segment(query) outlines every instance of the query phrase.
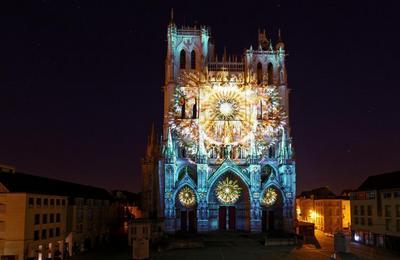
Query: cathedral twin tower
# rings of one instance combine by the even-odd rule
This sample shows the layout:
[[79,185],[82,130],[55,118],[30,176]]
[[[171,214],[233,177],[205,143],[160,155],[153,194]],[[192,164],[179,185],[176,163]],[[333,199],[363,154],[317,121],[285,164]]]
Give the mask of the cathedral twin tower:
[[244,230],[254,232],[277,230],[293,231],[294,206],[296,182],[295,164],[288,123],[288,93],[285,63],[285,47],[280,35],[274,45],[264,32],[259,32],[259,42],[257,47],[246,49],[240,59],[225,55],[218,57],[215,53],[208,28],[187,27],[179,28],[172,21],[168,27],[168,43],[165,64],[163,137],[160,150],[153,132],[150,136],[146,155],[142,162],[144,211],[148,218],[163,217],[166,232],[172,233],[178,231],[206,232],[216,230]]

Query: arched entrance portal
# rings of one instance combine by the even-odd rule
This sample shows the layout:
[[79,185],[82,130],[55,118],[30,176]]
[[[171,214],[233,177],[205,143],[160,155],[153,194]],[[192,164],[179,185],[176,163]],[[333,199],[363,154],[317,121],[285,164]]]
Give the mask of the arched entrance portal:
[[195,192],[192,188],[186,185],[179,190],[176,196],[176,209],[177,223],[176,221],[177,230],[184,232],[189,232],[194,233],[197,229],[197,221],[196,210],[197,200]]
[[209,221],[211,230],[250,230],[250,204],[249,191],[247,185],[233,172],[228,171],[221,175],[213,184],[210,188],[208,200],[209,202]]
[[283,200],[281,192],[274,186],[270,186],[263,191],[261,199],[262,213],[262,232],[275,232],[283,229]]

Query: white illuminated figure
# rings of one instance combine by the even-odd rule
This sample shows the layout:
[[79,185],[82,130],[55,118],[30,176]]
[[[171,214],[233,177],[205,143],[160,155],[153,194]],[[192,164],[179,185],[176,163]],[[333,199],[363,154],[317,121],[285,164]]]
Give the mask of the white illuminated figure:
[[223,102],[223,104],[222,102],[219,109],[220,111],[220,113],[226,117],[229,117],[232,113],[233,108],[231,103],[227,102]]

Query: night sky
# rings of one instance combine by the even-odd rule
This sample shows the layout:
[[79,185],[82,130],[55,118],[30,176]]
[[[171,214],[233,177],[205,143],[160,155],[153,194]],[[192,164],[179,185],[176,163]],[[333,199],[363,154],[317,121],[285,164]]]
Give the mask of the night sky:
[[140,159],[144,153],[147,134],[153,121],[160,127],[162,115],[162,94],[167,23],[173,6],[177,25],[209,24],[219,55],[226,45],[228,53],[241,55],[244,48],[257,47],[257,28],[265,28],[275,42],[280,27],[287,49],[288,86],[292,89],[290,118],[297,164],[298,191],[329,185],[336,193],[345,188],[357,188],[368,175],[400,169],[399,70],[399,7],[396,2],[372,1],[259,1],[245,1],[241,4],[198,1],[173,2],[167,1],[114,1],[31,1],[31,5],[1,10],[0,65],[0,162],[14,165],[20,171],[113,189],[117,188],[138,191],[140,187]]

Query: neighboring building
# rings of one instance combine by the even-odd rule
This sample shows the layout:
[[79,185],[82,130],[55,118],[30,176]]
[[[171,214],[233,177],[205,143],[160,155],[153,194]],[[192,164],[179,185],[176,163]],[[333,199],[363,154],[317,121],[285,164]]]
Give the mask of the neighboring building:
[[159,219],[138,219],[130,222],[129,224],[128,241],[128,245],[132,247],[132,259],[149,259],[149,247],[160,241],[164,233],[163,221]]
[[368,177],[359,188],[351,193],[351,209],[352,223],[351,228],[353,240],[365,244],[378,247],[382,247],[396,250],[400,250],[400,171],[387,173]]
[[38,259],[57,258],[67,254],[71,255],[90,248],[108,239],[109,227],[115,216],[115,207],[111,203],[112,198],[106,190],[99,188],[16,172],[2,170],[0,174],[0,256],[5,259]]
[[188,27],[178,28],[171,19],[167,35],[167,55],[165,61],[164,110],[163,134],[160,142],[152,129],[145,157],[142,161],[143,185],[143,215],[150,218],[165,217],[165,232],[172,233],[178,231],[206,232],[220,229],[243,230],[254,232],[277,230],[294,231],[294,203],[296,191],[296,176],[288,114],[289,94],[286,71],[286,54],[280,32],[274,45],[264,32],[259,32],[259,40],[255,50],[251,47],[245,50],[241,59],[234,56],[223,55],[218,58],[214,51],[216,47],[211,42],[210,30],[206,27]]
[[[337,196],[326,187],[325,187],[303,192],[296,198],[296,205],[297,219],[300,221],[315,223],[315,228],[324,232],[333,234],[337,231],[348,231],[351,223],[350,216],[350,202],[348,197],[344,196]],[[346,194],[346,192],[342,192],[342,194]]]
[[148,242],[152,242],[156,241],[161,238],[164,232],[164,226],[162,221],[155,219],[149,220],[151,219],[137,219],[135,220],[134,220],[129,223],[128,236],[128,245],[131,246],[133,245],[134,241],[138,241],[144,239],[150,241]]
[[111,192],[117,205],[118,210],[118,214],[120,219],[129,220],[135,219],[142,218],[142,212],[140,208],[140,205],[141,197],[139,193],[133,193],[128,191],[122,190],[114,190]]

